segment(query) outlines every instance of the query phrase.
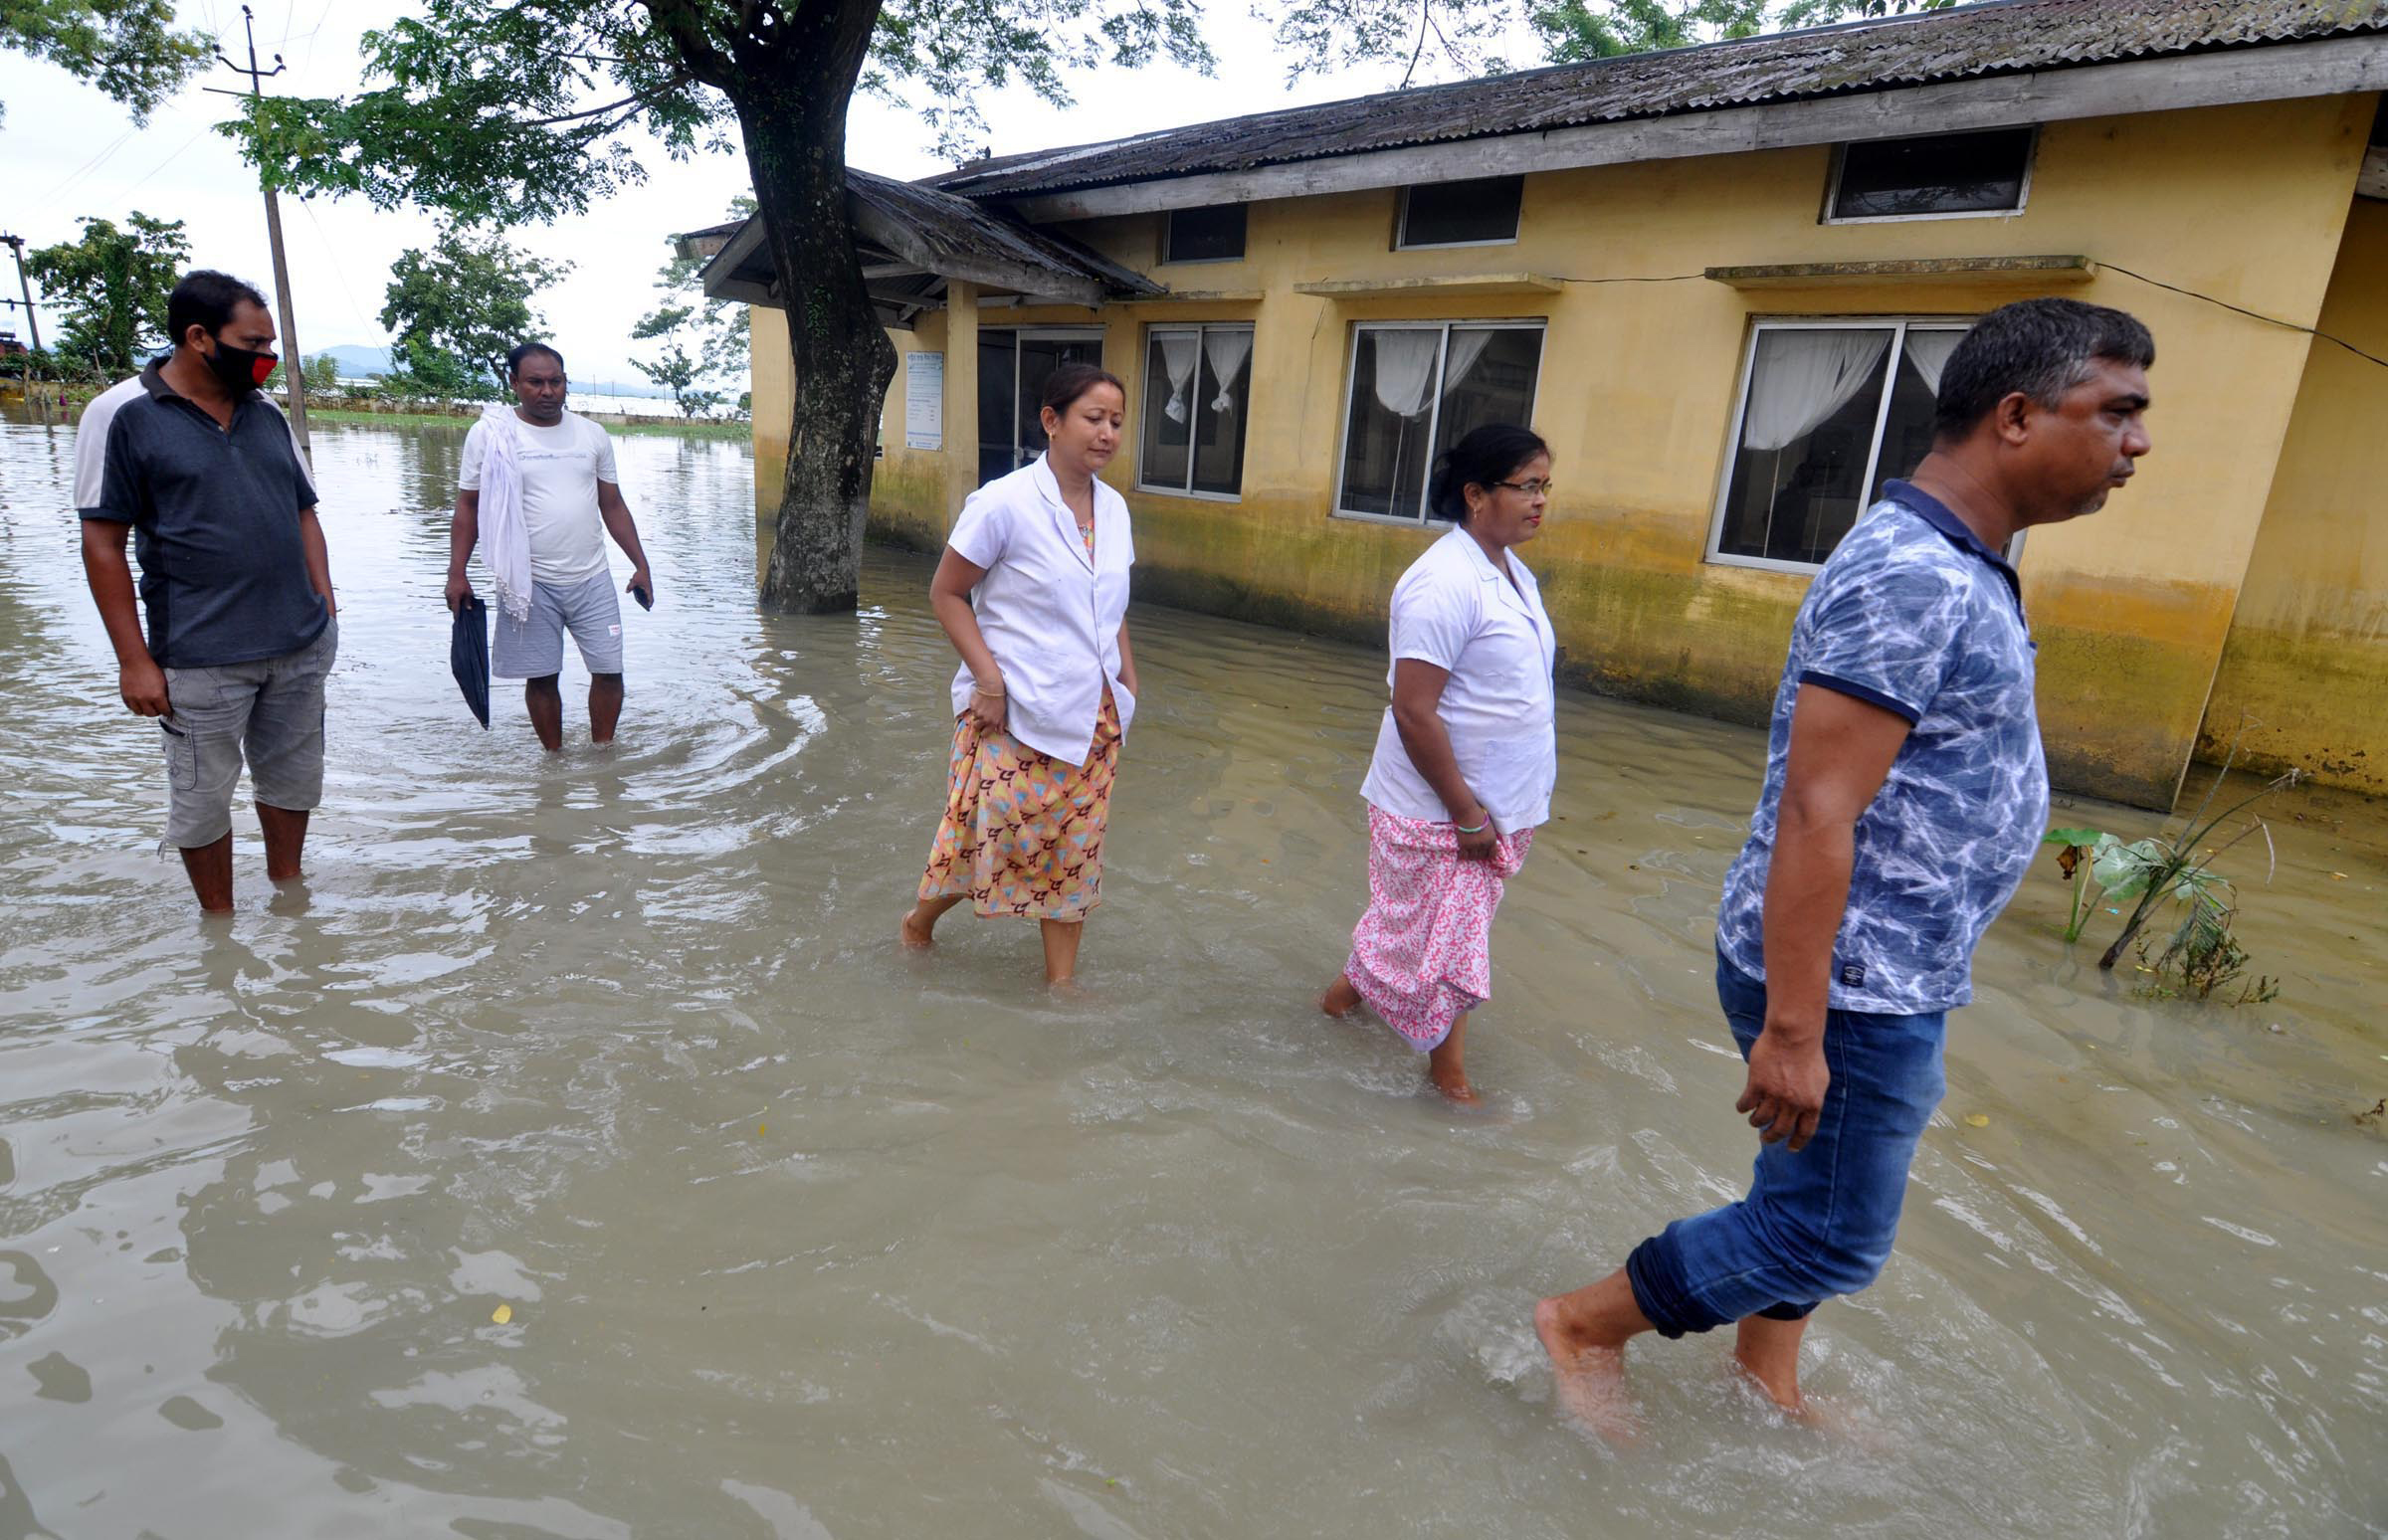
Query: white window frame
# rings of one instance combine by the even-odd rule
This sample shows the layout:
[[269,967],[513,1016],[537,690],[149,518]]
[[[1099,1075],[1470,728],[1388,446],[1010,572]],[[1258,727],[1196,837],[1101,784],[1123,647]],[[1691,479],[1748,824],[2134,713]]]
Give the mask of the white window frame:
[[[1015,470],[1027,464],[1021,457],[1020,431],[1018,424],[1018,408],[1021,400],[1020,343],[1029,340],[1094,342],[1099,348],[1106,340],[1105,328],[1041,325],[998,326],[980,326],[979,333],[982,340],[988,332],[1006,333],[1012,339],[1012,392],[1014,403],[1014,415],[1011,445],[1011,459]],[[977,451],[975,435],[977,419],[977,401],[971,403],[971,420],[973,427],[973,456]]]
[[1436,365],[1436,377],[1426,429],[1431,480],[1432,448],[1439,433],[1449,349],[1449,334],[1452,329],[1532,330],[1541,334],[1532,393],[1532,406],[1539,405],[1541,376],[1548,359],[1548,317],[1506,317],[1447,320],[1394,320],[1354,322],[1347,347],[1339,416],[1331,517],[1408,528],[1448,526],[1452,521],[1438,517],[1425,508],[1423,485],[1419,516],[1346,509],[1341,505],[1349,448],[1349,420],[1353,404],[1358,340],[1365,331],[1438,329],[1441,334]]
[[[1151,324],[1144,328],[1138,375],[1143,387],[1139,402],[1149,397],[1152,342],[1158,334],[1191,331],[1197,336],[1196,397],[1208,356],[1206,341],[1207,333],[1234,331],[1256,334],[1256,324],[1251,321],[1222,322],[1172,322]],[[1142,492],[1226,503],[1241,502],[1241,470],[1236,492],[1226,493],[1197,489],[1192,484],[1196,452],[1189,423],[1186,484],[1181,486],[1153,483],[1146,480],[1147,447],[1140,422],[1137,450],[1135,490]],[[1252,394],[1257,381],[1256,359],[1249,353],[1244,371],[1248,386],[1245,407],[1246,448],[1248,455]],[[1199,412],[1199,403],[1191,410]]]
[[[1509,236],[1466,241],[1426,243],[1412,242],[1407,236],[1412,184],[1401,187],[1395,232],[1394,249],[1398,251],[1432,251],[1516,245],[1522,226],[1524,179],[1518,175],[1518,199],[1515,219]],[[1506,179],[1516,173],[1496,173],[1484,177],[1453,178],[1456,181],[1486,181]]]
[[[1829,225],[1858,225],[1949,220],[2019,218],[2027,209],[2032,187],[2040,135],[2039,125],[2033,124],[2027,145],[2017,204],[2013,208],[1889,215],[1837,216],[1834,212],[1838,202],[1849,142],[1835,145],[1820,224]],[[1904,141],[1961,136],[1996,131],[1975,129],[1939,133],[1888,135],[1889,140]]]
[[1861,491],[1861,516],[1875,484],[1890,402],[1894,392],[1896,368],[1902,365],[1905,339],[1909,329],[1963,331],[1973,325],[1973,316],[1915,315],[1754,317],[1744,345],[1730,427],[1722,459],[1704,556],[1705,563],[1813,576],[1823,565],[1723,552],[1720,548],[1735,468],[1738,461],[1757,345],[1762,333],[1772,330],[1831,329],[1886,329],[1893,332],[1889,355],[1891,368],[1878,404]]
[[1250,202],[1241,202],[1235,205],[1245,210],[1245,249],[1232,257],[1198,258],[1185,258],[1174,255],[1170,235],[1171,217],[1182,210],[1162,210],[1161,237],[1161,264],[1168,266],[1200,266],[1242,262],[1248,260],[1250,241]]

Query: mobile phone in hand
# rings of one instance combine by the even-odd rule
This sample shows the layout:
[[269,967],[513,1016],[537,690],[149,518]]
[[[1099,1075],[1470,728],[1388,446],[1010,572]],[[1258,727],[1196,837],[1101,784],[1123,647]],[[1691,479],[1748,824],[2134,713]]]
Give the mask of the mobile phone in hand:
[[630,590],[631,594],[644,610],[652,610],[654,606],[654,598],[651,590],[644,585],[633,585]]

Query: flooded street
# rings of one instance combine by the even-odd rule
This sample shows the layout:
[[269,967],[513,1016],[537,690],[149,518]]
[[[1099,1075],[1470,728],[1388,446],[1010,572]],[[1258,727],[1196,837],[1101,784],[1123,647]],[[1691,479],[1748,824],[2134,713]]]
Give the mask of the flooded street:
[[[1528,1316],[1537,1295],[1595,1279],[1662,1222],[1738,1194],[1754,1144],[1732,1107],[1742,1076],[1711,993],[1713,906],[1756,791],[1763,739],[1751,731],[1563,692],[1558,807],[1494,927],[1495,994],[1469,1041],[1488,1114],[1446,1110],[1392,1035],[1315,1016],[1365,895],[1361,784],[1383,694],[1374,652],[1166,610],[1134,616],[1144,685],[1076,998],[1048,994],[1031,925],[954,915],[924,958],[894,945],[943,799],[951,655],[927,612],[925,559],[874,554],[859,620],[757,617],[750,460],[739,444],[619,436],[616,451],[661,590],[653,615],[626,606],[629,699],[616,752],[588,748],[578,658],[566,663],[568,753],[543,759],[510,688],[482,733],[448,680],[441,586],[462,430],[317,429],[316,467],[342,610],[326,789],[302,890],[269,893],[245,784],[236,812],[239,912],[203,925],[168,856],[156,728],[126,715],[76,552],[71,428],[0,422],[0,1536],[648,1537],[1753,1536],[2356,1536],[2388,1533],[2388,1140],[2355,1116],[2388,1090],[2388,815],[2327,791],[2275,799],[2280,870],[2267,887],[2260,840],[2227,859],[2247,883],[2241,937],[2281,998],[2239,1009],[2145,1000],[2093,968],[2112,915],[2070,956],[2055,936],[2071,894],[2045,862],[1980,954],[1978,1004],[1951,1019],[1948,1097],[1920,1152],[1897,1254],[1875,1290],[1816,1316],[1807,1386],[1862,1410],[1852,1443],[1780,1425],[1727,1375],[1724,1337],[1635,1346],[1647,1445],[1609,1453],[1561,1424]],[[2144,835],[2153,816],[2061,804],[2057,819]]]

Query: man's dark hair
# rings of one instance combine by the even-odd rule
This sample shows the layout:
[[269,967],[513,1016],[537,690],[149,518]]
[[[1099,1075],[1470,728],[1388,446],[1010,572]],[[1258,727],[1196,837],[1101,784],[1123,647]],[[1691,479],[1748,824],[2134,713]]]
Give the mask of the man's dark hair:
[[182,277],[169,294],[167,309],[168,345],[179,347],[185,343],[189,326],[199,325],[212,336],[230,321],[234,307],[245,300],[265,310],[268,301],[255,287],[221,272],[210,270],[195,270]]
[[528,341],[515,345],[506,355],[507,371],[509,376],[518,375],[525,359],[533,354],[542,354],[552,359],[559,370],[565,369],[564,357],[553,347],[540,341]]
[[1935,425],[1937,438],[1944,443],[1964,438],[2008,395],[2019,391],[2044,408],[2055,409],[2065,394],[2090,377],[2096,359],[2152,367],[2156,348],[2146,325],[2125,311],[2053,296],[2017,301],[1990,312],[1967,331],[1943,369],[1936,400]]

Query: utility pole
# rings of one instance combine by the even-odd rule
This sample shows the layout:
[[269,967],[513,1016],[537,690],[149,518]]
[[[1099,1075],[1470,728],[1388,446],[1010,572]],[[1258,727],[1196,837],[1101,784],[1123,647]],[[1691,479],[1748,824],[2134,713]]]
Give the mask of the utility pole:
[[[264,181],[263,192],[283,345],[283,370],[288,390],[293,431],[311,471],[311,447],[305,413],[301,360],[296,330],[290,283],[277,195],[269,179]],[[248,43],[248,66],[243,68],[218,51],[219,61],[235,73],[247,75],[252,83],[247,93],[210,87],[205,90],[226,95],[262,96],[262,80],[280,75],[287,67],[279,54],[274,55],[274,69],[261,70],[254,41],[254,16],[249,4],[242,7]]]
[[31,330],[33,350],[38,353],[43,350],[37,314],[32,300],[24,267],[24,237],[12,234],[0,234],[0,245],[7,245],[14,253],[26,316]]

